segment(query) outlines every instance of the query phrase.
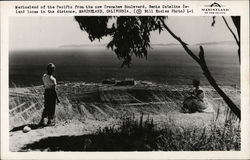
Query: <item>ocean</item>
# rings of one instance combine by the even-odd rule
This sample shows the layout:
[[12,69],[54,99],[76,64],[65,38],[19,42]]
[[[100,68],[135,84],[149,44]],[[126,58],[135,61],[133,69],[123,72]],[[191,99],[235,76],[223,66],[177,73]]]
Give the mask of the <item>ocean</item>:
[[[114,53],[103,46],[70,46],[53,49],[20,50],[10,50],[9,55],[9,87],[22,87],[40,85],[42,84],[41,76],[46,72],[46,66],[50,61],[56,65],[55,77],[59,83],[70,82],[77,82],[81,81],[98,83],[105,79],[112,78],[120,79],[133,78],[136,80],[143,80],[172,85],[182,85],[191,84],[193,79],[197,79],[201,80],[201,84],[205,85],[209,84],[202,72],[199,66],[184,50],[180,45],[154,45],[149,51],[147,59],[133,57],[132,64],[130,68],[125,67],[121,68],[122,61],[118,59]],[[237,52],[237,46],[229,44],[208,44],[204,46],[205,56],[209,69],[219,85],[240,85],[240,67]],[[198,53],[199,45],[189,46],[197,55]]]

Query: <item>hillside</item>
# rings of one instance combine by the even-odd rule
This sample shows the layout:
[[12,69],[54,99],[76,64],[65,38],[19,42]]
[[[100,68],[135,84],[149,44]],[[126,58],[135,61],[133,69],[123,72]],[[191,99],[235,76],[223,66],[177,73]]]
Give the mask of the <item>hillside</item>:
[[[34,128],[28,134],[21,131],[22,127],[28,124],[31,126],[39,122],[43,108],[43,90],[42,86],[29,87],[23,88],[10,88],[10,99],[9,103],[10,127],[10,150],[17,151],[26,144],[34,142],[46,137],[68,135],[79,135],[93,133],[99,129],[108,126],[119,125],[120,119],[131,116],[138,118],[142,115],[153,118],[155,123],[160,126],[170,122],[178,126],[186,128],[197,126],[204,126],[226,114],[228,111],[224,102],[212,88],[207,86],[203,86],[206,96],[206,102],[214,108],[215,113],[204,113],[186,114],[180,113],[181,106],[184,98],[190,90],[191,86],[172,86],[160,84],[145,83],[145,84],[140,83],[133,86],[123,86],[107,85],[96,83],[86,83],[81,82],[77,83],[66,83],[58,85],[58,94],[61,102],[57,105],[56,112],[56,117],[57,125],[53,127],[48,127],[41,129]],[[240,99],[240,91],[228,86],[222,86],[223,90],[239,105]]]

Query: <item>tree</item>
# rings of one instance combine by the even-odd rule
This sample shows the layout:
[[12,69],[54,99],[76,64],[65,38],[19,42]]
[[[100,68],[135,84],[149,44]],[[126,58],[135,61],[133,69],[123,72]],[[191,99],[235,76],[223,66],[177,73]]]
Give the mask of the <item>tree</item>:
[[[223,16],[222,15],[223,20],[225,23],[227,27],[233,36],[237,45],[238,45],[238,51],[239,63],[240,61],[240,56],[241,58],[240,51],[241,53],[240,48],[241,48],[240,45],[240,16],[231,16],[232,21],[237,31],[237,36],[236,35],[233,31],[231,27],[229,25],[225,17]],[[217,17],[213,16],[213,19],[212,26],[216,25],[215,24],[215,18]],[[238,38],[236,37],[238,36]]]
[[[214,88],[223,99],[231,110],[240,120],[241,114],[240,110],[228,96],[224,92],[218,85],[213,77],[210,72],[206,63],[205,57],[204,50],[202,46],[200,46],[200,52],[198,56],[197,56],[189,49],[188,45],[169,28],[166,23],[166,17],[152,16],[147,16],[109,17],[86,17],[76,16],[75,19],[79,23],[80,29],[87,32],[91,41],[96,39],[100,39],[105,36],[111,36],[112,38],[107,47],[114,51],[119,59],[123,60],[121,67],[126,65],[129,67],[131,63],[133,55],[140,58],[147,58],[148,50],[150,47],[150,32],[158,30],[160,34],[164,29],[168,31],[172,37],[176,39],[182,46],[188,55],[189,55],[198,63],[202,70],[204,75],[213,88]],[[110,21],[113,25],[108,25]]]
[[[240,16],[231,16],[231,18],[233,22],[235,27],[236,27],[237,30],[238,40],[235,34],[229,25],[225,17],[223,15],[222,17],[227,27],[233,36],[238,46],[238,51],[239,63],[240,61]],[[214,3],[209,6],[211,7],[221,7],[221,5],[215,2]],[[215,16],[213,16],[213,20],[212,25],[213,27],[215,23]]]
[[240,60],[241,55],[240,52],[241,52],[240,47],[240,21],[241,23],[240,18],[240,16],[231,16],[231,18],[235,26],[237,31],[238,39],[236,37],[233,31],[232,32],[232,28],[231,30],[229,26],[226,22],[228,21],[226,21],[224,15],[223,18],[228,28],[234,37],[236,42],[238,46],[238,50],[239,62]]

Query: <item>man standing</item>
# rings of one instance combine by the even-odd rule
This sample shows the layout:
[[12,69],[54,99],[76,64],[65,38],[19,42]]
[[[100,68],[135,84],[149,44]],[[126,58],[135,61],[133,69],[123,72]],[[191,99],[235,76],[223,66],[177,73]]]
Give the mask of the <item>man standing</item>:
[[57,96],[57,94],[55,88],[57,83],[55,77],[52,75],[55,70],[55,66],[53,63],[49,63],[47,66],[47,73],[44,74],[42,78],[45,90],[44,95],[44,108],[41,121],[40,121],[39,125],[44,125],[44,118],[48,118],[47,126],[48,125],[53,125],[52,121],[54,118],[55,111],[56,101],[60,102]]

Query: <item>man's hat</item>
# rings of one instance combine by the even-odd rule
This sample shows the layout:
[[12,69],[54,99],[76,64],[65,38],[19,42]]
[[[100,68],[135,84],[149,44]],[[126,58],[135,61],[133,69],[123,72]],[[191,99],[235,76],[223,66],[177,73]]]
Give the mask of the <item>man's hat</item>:
[[47,70],[55,69],[55,65],[53,63],[49,63],[47,66]]
[[200,81],[196,79],[193,80],[193,85],[198,86],[200,85]]

